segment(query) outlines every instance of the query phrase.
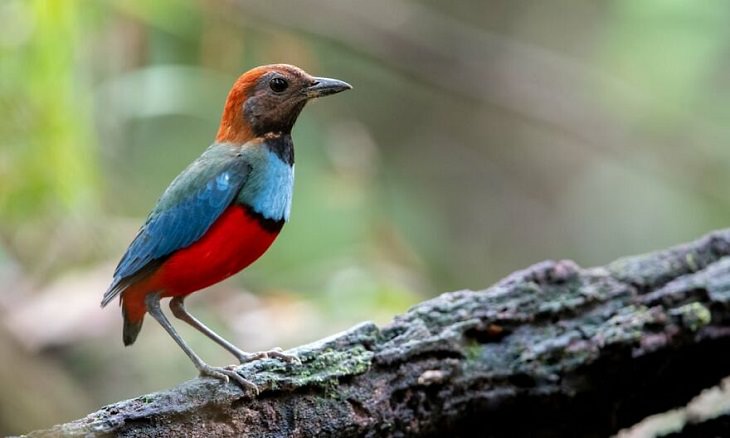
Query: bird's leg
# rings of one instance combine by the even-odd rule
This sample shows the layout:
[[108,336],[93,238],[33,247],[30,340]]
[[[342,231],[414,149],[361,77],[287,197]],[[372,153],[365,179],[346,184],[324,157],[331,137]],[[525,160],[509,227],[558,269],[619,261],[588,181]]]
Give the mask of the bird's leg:
[[276,358],[288,362],[300,363],[300,360],[295,356],[284,353],[278,348],[267,351],[248,353],[241,350],[206,326],[187,311],[184,306],[184,297],[173,297],[170,302],[170,308],[174,316],[179,319],[184,321],[205,335],[231,353],[242,363],[244,363],[263,358]]
[[179,335],[161,310],[160,305],[160,296],[157,292],[145,296],[145,303],[149,314],[164,328],[191,360],[201,375],[214,377],[222,380],[228,382],[229,378],[234,380],[244,388],[253,390],[257,396],[260,390],[254,383],[247,380],[234,371],[226,368],[218,367],[213,367],[204,362],[186,343]]

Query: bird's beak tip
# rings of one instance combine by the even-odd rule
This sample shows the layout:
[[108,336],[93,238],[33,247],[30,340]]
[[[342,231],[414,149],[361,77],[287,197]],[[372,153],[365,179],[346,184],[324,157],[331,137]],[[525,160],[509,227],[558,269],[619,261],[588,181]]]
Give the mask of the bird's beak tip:
[[354,88],[349,84],[341,80],[326,78],[315,78],[315,83],[306,89],[307,98],[316,98],[334,94]]

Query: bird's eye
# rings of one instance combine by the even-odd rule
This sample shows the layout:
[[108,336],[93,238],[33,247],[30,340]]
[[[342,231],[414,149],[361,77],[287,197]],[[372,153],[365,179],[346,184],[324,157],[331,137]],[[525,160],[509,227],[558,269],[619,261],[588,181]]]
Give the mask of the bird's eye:
[[289,85],[287,81],[285,79],[278,77],[271,79],[269,86],[275,92],[282,92],[287,89],[288,85]]

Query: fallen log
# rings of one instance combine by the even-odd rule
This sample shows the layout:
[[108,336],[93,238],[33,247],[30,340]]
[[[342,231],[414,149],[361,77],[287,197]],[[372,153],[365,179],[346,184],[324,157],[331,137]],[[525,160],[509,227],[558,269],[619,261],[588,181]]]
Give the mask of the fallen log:
[[660,252],[621,259],[604,267],[584,269],[569,261],[547,261],[515,273],[486,290],[450,292],[417,305],[382,328],[368,322],[318,342],[290,350],[301,358],[301,366],[267,359],[243,365],[240,371],[263,390],[258,397],[246,394],[239,387],[208,378],[196,378],[171,389],[106,406],[82,419],[33,433],[28,436],[84,436],[89,435],[156,436],[344,437],[353,436],[462,436],[516,437],[608,436],[652,414],[685,405],[693,396],[730,374],[730,229],[713,233],[693,243]]

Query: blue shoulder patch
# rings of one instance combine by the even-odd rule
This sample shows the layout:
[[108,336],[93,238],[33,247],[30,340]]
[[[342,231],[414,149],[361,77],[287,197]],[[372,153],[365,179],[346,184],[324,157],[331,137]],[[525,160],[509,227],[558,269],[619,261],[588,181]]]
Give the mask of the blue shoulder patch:
[[243,203],[248,205],[257,213],[266,219],[277,221],[289,219],[292,199],[294,176],[294,166],[284,162],[274,151],[263,149],[257,163],[252,168],[246,185],[241,193],[239,200]]

